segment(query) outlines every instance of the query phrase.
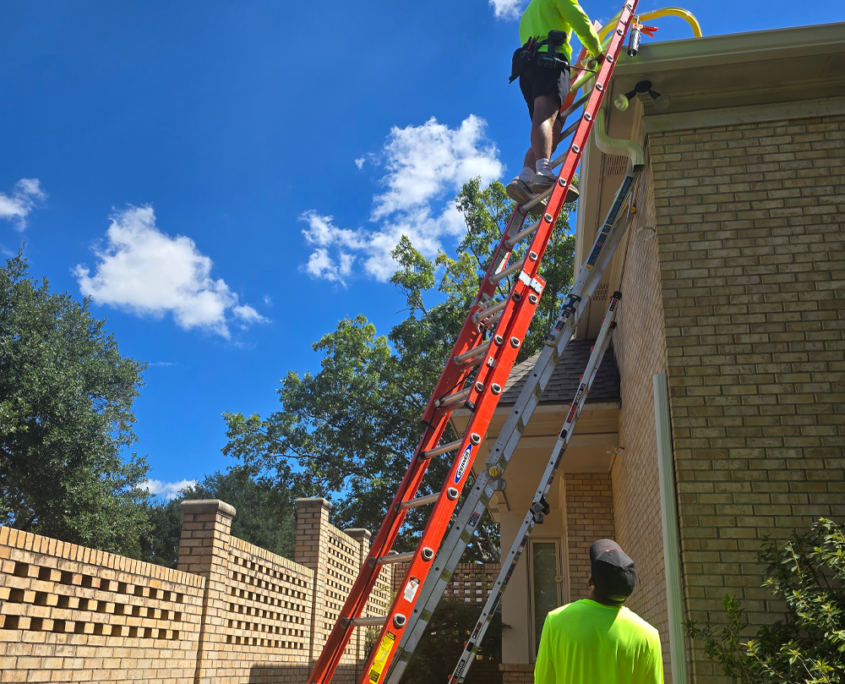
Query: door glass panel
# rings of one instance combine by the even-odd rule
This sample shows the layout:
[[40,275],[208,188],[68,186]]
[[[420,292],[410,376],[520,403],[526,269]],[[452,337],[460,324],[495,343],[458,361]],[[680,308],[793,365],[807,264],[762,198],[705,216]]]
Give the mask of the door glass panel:
[[535,542],[531,544],[532,560],[532,584],[534,651],[535,655],[539,644],[543,625],[546,617],[549,612],[559,607],[559,583],[555,580],[558,573],[557,544],[553,543]]

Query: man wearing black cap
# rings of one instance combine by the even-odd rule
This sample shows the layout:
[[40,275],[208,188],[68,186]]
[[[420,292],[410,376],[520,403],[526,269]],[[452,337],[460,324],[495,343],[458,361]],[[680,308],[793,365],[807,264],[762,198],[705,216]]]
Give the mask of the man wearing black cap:
[[549,613],[544,623],[535,669],[535,684],[663,684],[663,676],[661,645],[657,630],[623,605],[636,586],[635,564],[613,540],[602,539],[594,543],[590,548],[591,574],[589,585],[592,590],[589,598],[566,605]]

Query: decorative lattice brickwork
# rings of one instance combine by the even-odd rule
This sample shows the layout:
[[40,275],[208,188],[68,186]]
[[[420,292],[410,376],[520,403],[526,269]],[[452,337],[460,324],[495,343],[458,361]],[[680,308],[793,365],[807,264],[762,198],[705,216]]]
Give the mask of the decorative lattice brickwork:
[[[443,599],[460,601],[480,604],[484,603],[492,591],[493,585],[501,566],[495,563],[459,563],[443,595]],[[397,565],[394,575],[393,591],[398,592],[403,581],[408,564]]]
[[115,679],[140,682],[193,682],[205,580],[195,575],[180,572],[32,534],[0,527],[0,666],[5,681],[70,681],[69,668],[76,681]]

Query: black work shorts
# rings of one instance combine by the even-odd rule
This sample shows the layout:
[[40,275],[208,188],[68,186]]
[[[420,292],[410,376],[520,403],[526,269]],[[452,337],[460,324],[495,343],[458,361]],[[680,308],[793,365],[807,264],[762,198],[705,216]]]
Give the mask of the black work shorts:
[[534,107],[534,102],[537,97],[544,96],[557,96],[559,108],[570,90],[570,71],[568,67],[561,69],[552,69],[540,66],[533,62],[525,68],[519,79],[520,88],[528,107],[529,113],[533,121]]

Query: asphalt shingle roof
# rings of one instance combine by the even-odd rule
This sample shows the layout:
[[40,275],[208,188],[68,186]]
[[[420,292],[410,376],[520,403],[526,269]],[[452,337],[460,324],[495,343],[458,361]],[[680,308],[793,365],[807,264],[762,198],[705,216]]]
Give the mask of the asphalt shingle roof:
[[[594,340],[570,340],[562,358],[555,369],[539,403],[569,402],[574,398],[581,376],[587,365]],[[621,398],[619,373],[612,345],[606,353],[588,396],[587,402],[618,400]],[[514,404],[525,382],[527,375],[532,369],[540,353],[538,353],[513,368],[499,404],[510,405]]]

